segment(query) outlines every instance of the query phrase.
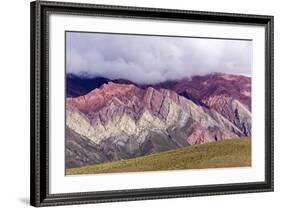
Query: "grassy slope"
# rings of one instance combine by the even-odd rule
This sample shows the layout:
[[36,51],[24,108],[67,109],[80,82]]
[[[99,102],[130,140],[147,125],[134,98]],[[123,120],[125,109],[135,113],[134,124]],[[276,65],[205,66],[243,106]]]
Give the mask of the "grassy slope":
[[105,163],[77,168],[67,169],[66,172],[67,175],[83,174],[102,173],[124,172],[147,171],[164,170],[187,169],[209,168],[228,167],[232,167],[251,166],[251,142],[250,138],[244,138],[242,139],[234,139],[200,145],[196,145],[163,152],[146,156],[139,157],[131,159]]

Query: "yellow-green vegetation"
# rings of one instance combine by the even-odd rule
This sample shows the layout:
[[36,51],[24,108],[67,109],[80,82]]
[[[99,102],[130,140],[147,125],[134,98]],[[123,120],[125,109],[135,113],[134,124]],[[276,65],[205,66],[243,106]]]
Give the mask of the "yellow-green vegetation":
[[237,167],[251,166],[251,138],[241,138],[239,139],[235,139],[227,140],[205,144],[185,147],[150,155],[135,158],[131,159],[99,164],[69,169],[65,170],[67,175],[87,174],[105,173],[124,172],[146,171],[167,170],[192,169],[210,168]]

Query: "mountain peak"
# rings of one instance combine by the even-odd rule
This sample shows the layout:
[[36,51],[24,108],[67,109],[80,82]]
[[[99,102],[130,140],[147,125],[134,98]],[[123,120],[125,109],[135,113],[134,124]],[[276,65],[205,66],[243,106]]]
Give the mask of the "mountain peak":
[[[251,114],[250,110],[251,98],[251,85],[250,78],[241,78],[237,75],[217,74],[196,77],[154,85],[139,86],[125,80],[104,80],[100,86],[81,96],[66,98],[66,125],[68,129],[66,141],[70,141],[68,148],[72,149],[76,145],[72,145],[74,140],[82,146],[77,154],[71,165],[75,166],[84,165],[130,158],[168,150],[189,145],[200,144],[245,136],[251,136]],[[94,149],[85,156],[93,156],[93,161],[86,161],[81,159],[84,147]],[[101,150],[101,156],[98,155]]]

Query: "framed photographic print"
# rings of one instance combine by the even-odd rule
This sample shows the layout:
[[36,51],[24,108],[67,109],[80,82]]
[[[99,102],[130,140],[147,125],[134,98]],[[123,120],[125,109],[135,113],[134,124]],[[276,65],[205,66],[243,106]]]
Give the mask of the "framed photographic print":
[[273,191],[273,16],[161,9],[73,3],[36,1],[31,3],[31,205],[36,206],[62,205],[195,196]]

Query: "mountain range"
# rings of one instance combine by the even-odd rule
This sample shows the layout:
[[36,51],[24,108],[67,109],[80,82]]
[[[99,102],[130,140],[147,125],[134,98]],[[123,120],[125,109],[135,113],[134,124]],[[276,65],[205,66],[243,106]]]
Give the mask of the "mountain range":
[[66,168],[78,167],[100,163],[128,159],[196,144],[201,144],[242,137],[251,137],[251,78],[244,76],[219,73],[214,73],[206,75],[189,77],[179,80],[168,81],[151,85],[134,83],[128,80],[117,79],[113,80],[102,77],[88,78],[79,77],[72,74],[67,74],[66,95]]

